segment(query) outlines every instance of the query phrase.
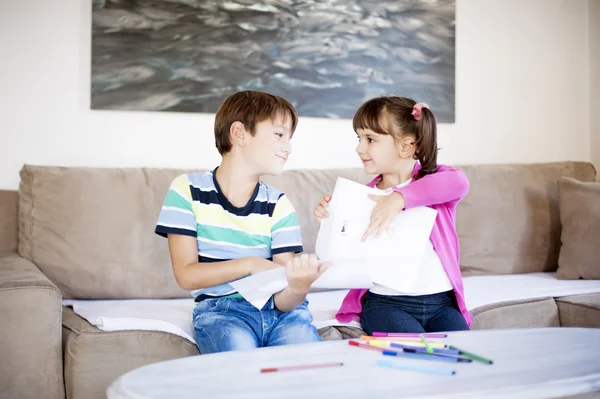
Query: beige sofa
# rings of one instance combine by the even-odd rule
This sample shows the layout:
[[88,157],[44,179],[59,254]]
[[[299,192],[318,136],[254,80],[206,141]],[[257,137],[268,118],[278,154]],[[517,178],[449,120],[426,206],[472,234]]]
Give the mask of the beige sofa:
[[[0,190],[0,398],[102,398],[106,388],[116,377],[131,369],[153,362],[198,354],[196,346],[179,336],[161,332],[137,331],[103,332],[60,304],[63,298],[93,299],[168,298],[188,297],[189,293],[179,288],[172,275],[166,241],[152,233],[165,194],[172,179],[184,171],[159,169],[106,169],[26,166],[22,170],[19,192]],[[464,275],[528,273],[557,270],[561,227],[557,202],[557,178],[567,175],[582,181],[595,181],[596,173],[592,164],[569,162],[531,165],[477,165],[460,167],[470,179],[472,189],[458,207],[457,224],[462,249],[461,264]],[[600,294],[562,298],[542,298],[489,305],[474,310],[474,328],[569,326],[600,327]],[[264,179],[288,194],[298,210],[306,250],[313,251],[317,227],[311,216],[313,207],[322,193],[332,190],[337,175],[363,182],[369,179],[361,169],[347,170],[302,170],[285,172],[281,177]],[[326,327],[319,332],[326,339],[347,338],[361,333],[355,329],[344,327]]]

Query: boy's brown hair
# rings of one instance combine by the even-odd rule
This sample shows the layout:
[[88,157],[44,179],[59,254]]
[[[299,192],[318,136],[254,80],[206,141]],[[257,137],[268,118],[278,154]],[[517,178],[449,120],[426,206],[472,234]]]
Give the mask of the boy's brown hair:
[[295,109],[291,103],[282,97],[263,92],[247,90],[235,93],[224,100],[217,111],[214,124],[215,144],[221,156],[231,150],[232,146],[230,139],[230,130],[232,123],[237,121],[241,122],[249,133],[254,136],[256,124],[268,119],[274,120],[278,115],[282,115],[286,122],[288,117],[292,119],[292,135],[295,130],[298,122],[298,117]]

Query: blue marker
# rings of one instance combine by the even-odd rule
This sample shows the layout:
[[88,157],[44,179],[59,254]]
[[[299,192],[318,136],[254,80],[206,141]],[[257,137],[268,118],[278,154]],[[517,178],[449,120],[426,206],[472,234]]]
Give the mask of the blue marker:
[[394,362],[384,360],[380,360],[375,363],[379,366],[391,368],[408,370],[413,371],[417,371],[434,374],[449,375],[455,375],[456,373],[454,370],[440,369],[411,364]]

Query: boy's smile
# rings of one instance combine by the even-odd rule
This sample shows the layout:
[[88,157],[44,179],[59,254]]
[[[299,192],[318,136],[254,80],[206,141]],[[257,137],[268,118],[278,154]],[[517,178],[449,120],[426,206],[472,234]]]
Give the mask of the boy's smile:
[[283,167],[292,151],[290,142],[292,134],[292,121],[289,116],[285,119],[283,115],[278,115],[273,120],[269,119],[263,121],[256,124],[254,136],[249,136],[246,149],[247,158],[251,165],[259,175],[277,175],[281,174]]

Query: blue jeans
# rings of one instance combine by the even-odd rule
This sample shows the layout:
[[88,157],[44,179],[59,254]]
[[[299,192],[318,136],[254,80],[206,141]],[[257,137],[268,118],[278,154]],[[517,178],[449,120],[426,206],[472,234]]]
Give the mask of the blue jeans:
[[386,296],[369,292],[365,295],[361,317],[361,324],[366,333],[370,335],[374,332],[396,332],[417,333],[470,330],[457,305],[454,290],[445,292],[418,296]]
[[260,311],[244,299],[234,298],[218,298],[204,299],[197,304],[193,313],[193,322],[197,346],[202,354],[281,345],[317,342],[322,341],[316,329],[312,324],[313,317],[307,307],[308,303],[306,300],[295,309],[290,312],[281,312],[274,306],[273,296]]

